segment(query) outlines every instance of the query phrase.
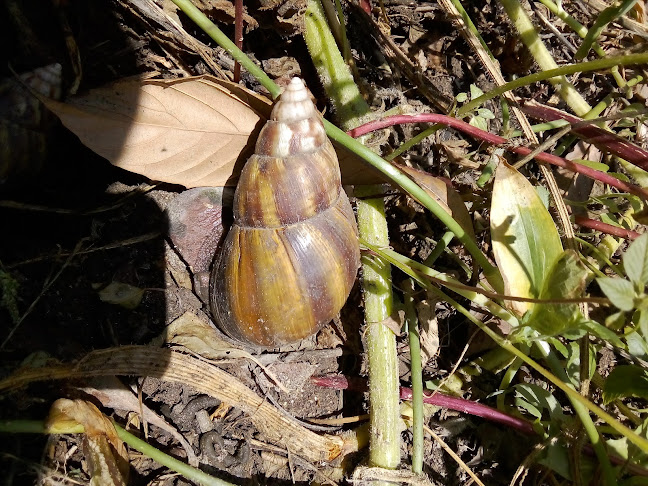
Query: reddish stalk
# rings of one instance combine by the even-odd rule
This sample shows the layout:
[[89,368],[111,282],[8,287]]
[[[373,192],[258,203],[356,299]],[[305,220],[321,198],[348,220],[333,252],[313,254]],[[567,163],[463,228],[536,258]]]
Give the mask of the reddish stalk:
[[522,110],[526,113],[533,117],[544,121],[565,120],[569,122],[572,126],[572,132],[582,139],[597,146],[600,149],[614,154],[645,170],[648,170],[648,152],[640,147],[614,133],[597,126],[593,122],[576,117],[556,108],[545,106],[535,102],[528,102],[523,105]]
[[[487,420],[511,427],[527,435],[535,435],[536,433],[530,421],[506,414],[486,405],[437,392],[430,395],[424,395],[424,403],[431,404],[483,418]],[[311,377],[311,382],[318,386],[341,390],[345,389],[362,392],[366,390],[366,381],[358,377],[347,377],[343,375],[331,374],[333,375],[315,376]],[[608,453],[611,462],[615,465],[624,466],[629,473],[648,477],[648,470],[638,465],[632,463],[614,454]],[[410,388],[400,387],[400,397],[404,400],[411,400],[412,392]],[[584,444],[582,451],[592,458],[596,457],[590,444]]]
[[[473,137],[494,145],[504,145],[511,142],[502,137],[477,128],[461,120],[444,115],[434,114],[419,114],[417,115],[401,115],[391,116],[362,125],[348,132],[350,136],[357,137],[376,130],[396,125],[408,123],[439,123],[459,130]],[[624,192],[632,193],[643,199],[648,201],[648,191],[637,186],[617,179],[608,174],[545,152],[541,152],[535,156],[536,160],[565,168],[574,172],[579,173],[614,187]],[[506,148],[519,155],[525,156],[533,151],[527,147],[521,146],[516,147],[510,146]]]
[[[234,41],[236,46],[240,49],[242,49],[243,39],[243,0],[235,0],[235,37]],[[241,65],[237,62],[235,62],[233,77],[233,81],[236,83],[240,82]]]
[[[424,403],[435,405],[457,411],[480,417],[490,421],[514,428],[522,433],[529,435],[535,434],[532,424],[526,420],[506,414],[494,408],[472,401],[451,396],[443,393],[438,392],[431,395],[424,395],[423,399]],[[312,377],[311,381],[317,385],[328,388],[341,389],[348,389],[360,391],[366,389],[366,382],[359,379],[352,379],[339,375],[327,375],[329,376]],[[412,392],[411,388],[400,387],[400,398],[404,400],[411,400]]]
[[638,232],[615,226],[609,224],[582,216],[575,216],[575,223],[581,226],[625,239],[633,240],[641,236]]

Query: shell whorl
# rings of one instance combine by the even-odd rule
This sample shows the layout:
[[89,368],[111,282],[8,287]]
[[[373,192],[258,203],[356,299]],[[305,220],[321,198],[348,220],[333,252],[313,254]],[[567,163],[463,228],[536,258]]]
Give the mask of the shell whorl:
[[303,221],[336,204],[341,190],[341,179],[336,153],[325,132],[321,116],[312,102],[308,91],[299,78],[294,78],[281,96],[272,111],[271,117],[260,132],[255,151],[246,164],[241,174],[234,201],[234,221],[243,226],[258,227],[278,227]]
[[255,152],[248,160],[242,171],[234,198],[234,221],[212,273],[211,308],[222,330],[236,340],[267,347],[298,341],[316,332],[339,312],[347,298],[355,280],[360,258],[355,219],[350,203],[341,186],[340,173],[336,153],[325,133],[322,119],[301,80],[296,77],[284,91],[260,133]]

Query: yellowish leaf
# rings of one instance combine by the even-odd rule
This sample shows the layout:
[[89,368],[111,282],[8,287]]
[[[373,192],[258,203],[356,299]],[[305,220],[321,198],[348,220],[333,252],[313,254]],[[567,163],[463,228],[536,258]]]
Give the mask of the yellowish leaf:
[[[536,190],[523,175],[503,161],[497,168],[493,189],[490,221],[492,246],[495,258],[504,280],[506,294],[521,297],[538,298],[548,272],[563,250],[557,229],[549,212],[545,207]],[[509,306],[521,316],[534,305],[527,302],[511,302]]]
[[96,406],[89,402],[82,400],[59,399],[52,406],[46,425],[47,430],[54,431],[64,425],[74,421],[82,425],[85,430],[83,445],[83,452],[88,463],[91,480],[90,484],[94,486],[126,486],[128,482],[129,463],[126,448],[109,419],[102,414]]

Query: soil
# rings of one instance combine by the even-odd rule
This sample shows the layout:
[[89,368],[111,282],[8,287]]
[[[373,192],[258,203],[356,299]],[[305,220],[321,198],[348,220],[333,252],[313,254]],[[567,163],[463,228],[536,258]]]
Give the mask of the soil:
[[[0,352],[3,376],[47,356],[63,362],[76,361],[92,350],[150,342],[164,335],[168,325],[187,311],[209,323],[209,310],[193,291],[191,272],[169,242],[165,208],[183,188],[166,184],[155,184],[139,175],[123,171],[90,151],[41,107],[36,121],[22,122],[0,113],[30,134],[8,132],[10,154],[0,167],[0,280],[3,293],[0,308]],[[8,0],[0,10],[0,31],[3,35],[1,73],[11,84],[11,69],[21,74],[58,61],[63,67],[61,90],[65,95],[79,79],[81,91],[129,76],[153,71],[165,78],[213,72],[198,55],[123,2]],[[123,384],[141,393],[144,403],[187,438],[205,471],[237,484],[277,484],[326,482],[317,471],[318,465],[283,456],[264,444],[248,416],[187,386],[146,378],[121,378]],[[363,391],[336,391],[314,386],[308,377],[331,373],[363,377],[361,294],[357,284],[340,318],[299,349],[262,355],[291,393],[282,392],[245,358],[221,364],[231,375],[299,420],[361,416],[367,412]],[[443,100],[469,90],[472,83],[486,91],[493,86],[467,45],[435,2],[385,1],[392,39],[396,40]],[[506,484],[531,450],[533,442],[517,433],[456,412],[436,410],[429,423],[486,484]],[[2,439],[0,461],[4,484],[88,484],[89,478],[80,436],[42,436],[17,434]],[[247,12],[259,26],[245,33],[245,48],[275,79],[299,74],[307,80],[318,100],[324,100],[302,39],[296,14],[303,6],[298,2],[270,2],[270,7],[246,1]],[[395,61],[381,45],[380,37],[357,10],[347,8],[350,41],[369,101],[384,111],[401,105],[406,110],[439,109],[407,80],[407,67]],[[467,2],[466,8],[500,62],[505,75],[524,75],[530,68],[529,58],[495,1]],[[388,199],[391,245],[402,254],[424,259],[431,250],[422,235],[437,241],[445,231],[409,199],[393,193]],[[63,397],[95,399],[80,390],[98,386],[93,381],[38,382],[0,397],[0,419],[45,419],[54,400]],[[430,172],[451,180],[475,212],[487,216],[482,192],[473,185],[477,172],[450,162],[449,148],[458,138],[442,131],[433,145],[429,140],[415,148],[408,158]],[[425,380],[446,376],[473,332],[451,309],[437,304],[440,349],[425,366]],[[434,440],[426,440],[425,471],[434,484],[463,485],[468,477]],[[148,458],[131,453],[130,484],[180,485],[189,483]],[[131,309],[102,300],[102,291],[115,281],[144,291],[140,304]],[[158,426],[149,425],[148,440],[167,453],[186,461],[186,451]],[[233,36],[233,11],[227,1],[203,5],[228,35]],[[471,400],[483,400],[498,387],[496,378],[485,373],[471,385]],[[415,132],[406,127],[392,132],[388,143],[395,147]],[[408,351],[404,340],[400,348],[403,385],[408,383]],[[124,425],[131,416],[127,411],[102,407],[102,411]],[[230,75],[233,62],[216,49],[213,62]],[[182,16],[183,28],[207,45],[210,40]],[[437,266],[451,272],[458,267],[454,260],[443,255]],[[492,345],[478,336],[467,357]],[[403,465],[408,462],[411,433],[404,431]],[[205,413],[215,416],[209,431],[196,417]],[[242,84],[262,92],[256,81],[243,73]],[[321,429],[337,432],[357,427],[356,423]],[[366,450],[350,458],[357,465],[366,460]],[[542,484],[533,469],[527,478],[530,484]],[[595,101],[600,94],[592,88],[587,96]],[[217,445],[206,442],[216,431]],[[546,98],[548,94],[539,90],[532,96]],[[32,131],[43,141],[35,144]]]

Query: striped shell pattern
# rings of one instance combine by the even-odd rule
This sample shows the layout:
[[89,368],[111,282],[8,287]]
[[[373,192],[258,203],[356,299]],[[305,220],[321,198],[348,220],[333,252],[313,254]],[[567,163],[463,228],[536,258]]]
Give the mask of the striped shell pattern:
[[275,105],[270,118],[260,133],[255,150],[243,169],[234,198],[234,222],[212,271],[211,282],[211,307],[221,329],[233,339],[256,346],[271,347],[298,341],[313,334],[337,315],[347,298],[355,280],[360,258],[355,218],[349,201],[341,186],[340,172],[335,151],[325,132],[321,117],[311,100],[309,93],[300,78],[294,78]]

